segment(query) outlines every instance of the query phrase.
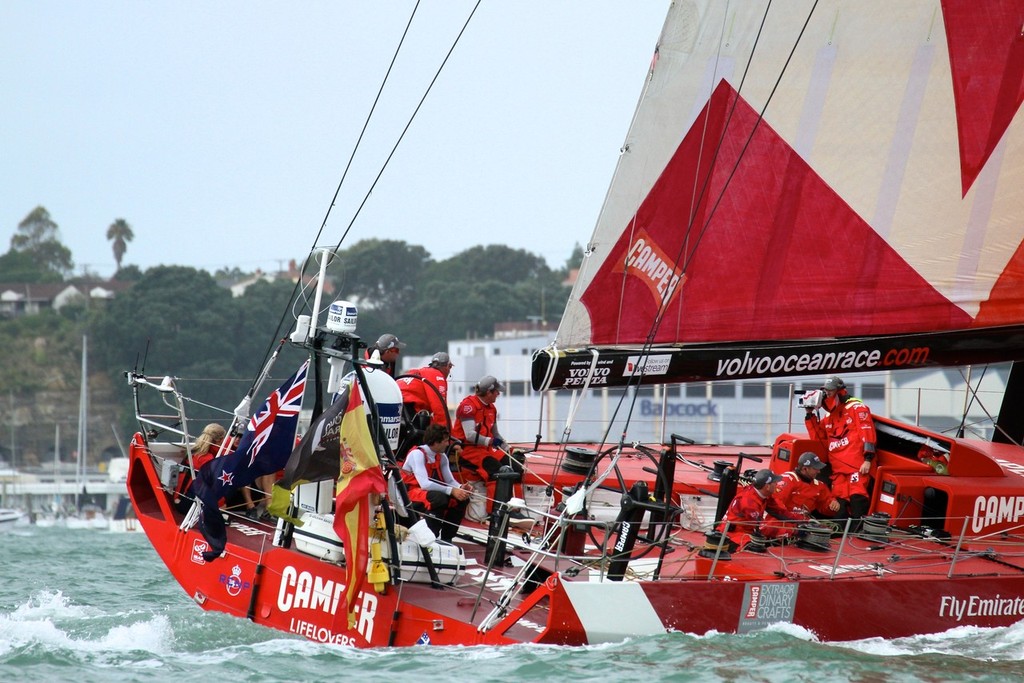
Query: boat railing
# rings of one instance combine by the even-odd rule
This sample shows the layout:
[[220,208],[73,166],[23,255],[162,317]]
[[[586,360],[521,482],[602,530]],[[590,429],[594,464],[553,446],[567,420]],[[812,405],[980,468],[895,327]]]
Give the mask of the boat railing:
[[[477,628],[482,632],[490,630],[508,611],[513,599],[541,568],[544,560],[552,561],[551,573],[563,572],[564,563],[568,562],[573,565],[564,571],[568,573],[585,567],[598,568],[602,582],[607,576],[609,555],[607,546],[616,523],[612,521],[587,519],[567,514],[564,509],[556,515],[547,511],[530,509],[531,515],[541,518],[543,533],[540,538],[534,539],[524,535],[517,539],[514,534],[500,540],[509,548],[527,551],[529,555],[488,614]],[[587,554],[584,545],[578,553],[572,552],[567,537],[571,534],[583,534],[583,544],[587,537],[596,542],[597,554]],[[483,594],[483,588],[487,582],[486,578],[481,583],[478,605]],[[600,528],[603,533],[593,534],[589,530]]]
[[[1019,552],[1024,531],[1024,524],[981,535],[969,535],[969,528],[973,517],[966,516],[962,519],[921,518],[922,526],[877,528],[860,525],[853,520],[845,520],[841,534],[836,528],[828,580],[833,580],[846,573],[850,562],[855,566],[863,566],[863,548],[855,548],[851,542],[855,538],[873,543],[869,550],[879,550],[912,540],[936,543],[936,561],[947,568],[946,578],[957,576],[957,565],[971,558],[986,558],[1000,563],[1008,569],[1024,571],[1024,566],[1011,562],[1022,556]],[[733,580],[735,572],[719,572],[722,566],[728,567],[734,558],[728,547],[729,541],[727,534],[749,525],[725,521],[720,533],[708,536],[716,540],[705,545],[701,555],[711,560],[711,565],[704,577],[710,579]],[[949,528],[958,527],[956,535],[934,533],[940,522],[947,524]],[[1003,544],[1015,550],[1012,556],[999,551]],[[928,552],[925,546],[916,546],[917,551]],[[892,555],[898,561],[906,561],[898,555]]]
[[[148,426],[154,428],[157,434],[167,434],[180,436],[182,445],[188,441],[187,419],[185,414],[184,399],[181,393],[177,391],[173,378],[166,376],[161,378],[159,382],[152,381],[149,377],[139,374],[130,372],[125,374],[133,391],[135,417],[141,426]],[[143,388],[155,391],[159,395],[161,403],[174,412],[168,413],[156,413],[143,410],[139,391]]]

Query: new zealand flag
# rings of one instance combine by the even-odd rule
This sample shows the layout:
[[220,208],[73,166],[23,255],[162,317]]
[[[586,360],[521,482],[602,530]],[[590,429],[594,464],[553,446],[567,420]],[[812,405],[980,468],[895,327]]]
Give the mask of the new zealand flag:
[[194,495],[204,504],[200,528],[211,548],[203,556],[209,561],[219,556],[226,546],[226,528],[219,510],[219,501],[237,489],[251,485],[257,477],[283,470],[294,447],[298,420],[304,393],[309,360],[271,395],[251,418],[235,451],[225,456],[213,459],[199,470],[193,485]]

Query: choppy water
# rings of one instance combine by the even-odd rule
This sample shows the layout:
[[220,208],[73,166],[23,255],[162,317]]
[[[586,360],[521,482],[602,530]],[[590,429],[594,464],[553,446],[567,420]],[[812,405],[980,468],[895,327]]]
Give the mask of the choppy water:
[[1024,625],[1006,629],[959,628],[942,635],[886,641],[876,639],[842,644],[821,644],[800,628],[784,627],[748,636],[675,634],[634,639],[619,644],[580,648],[527,646],[455,648],[422,647],[391,650],[361,651],[301,640],[232,617],[201,611],[173,581],[143,535],[25,527],[0,536],[0,680],[74,681],[78,683],[129,681],[326,681],[348,676],[381,676],[404,683],[449,681],[678,681],[996,681],[1019,680],[1024,674]]

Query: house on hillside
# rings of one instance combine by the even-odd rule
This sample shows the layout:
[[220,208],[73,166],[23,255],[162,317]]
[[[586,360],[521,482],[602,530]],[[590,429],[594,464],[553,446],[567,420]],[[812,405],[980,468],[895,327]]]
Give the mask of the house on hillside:
[[10,318],[28,315],[36,315],[45,310],[60,310],[63,306],[77,302],[100,302],[115,298],[117,294],[131,287],[133,283],[120,281],[81,280],[77,281],[57,283],[0,283],[0,316]]
[[[288,269],[272,273],[265,273],[258,268],[254,273],[221,278],[217,280],[218,285],[230,290],[234,298],[242,297],[249,287],[260,281],[273,282],[280,280],[295,282],[299,281],[300,273],[296,262],[293,258],[289,263]],[[315,281],[318,273],[310,273],[306,272],[302,277],[304,287],[312,285]],[[334,285],[329,279],[325,284],[323,291],[328,295],[334,294]]]

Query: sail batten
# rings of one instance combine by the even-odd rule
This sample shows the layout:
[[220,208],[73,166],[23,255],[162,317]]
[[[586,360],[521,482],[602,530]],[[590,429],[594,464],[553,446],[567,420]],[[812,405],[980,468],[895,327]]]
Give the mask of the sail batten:
[[[921,335],[964,337],[981,331],[995,345],[996,331],[1024,325],[1021,243],[1024,238],[1024,49],[1024,0],[986,2],[984,13],[967,0],[750,2],[674,3],[592,240],[591,249],[556,336],[555,349],[663,346],[793,343],[822,338],[842,340]],[[1013,360],[1017,352],[1004,349],[996,360]]]

